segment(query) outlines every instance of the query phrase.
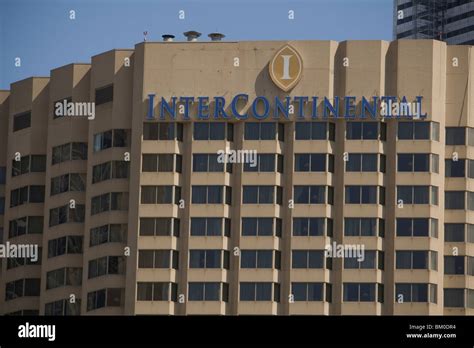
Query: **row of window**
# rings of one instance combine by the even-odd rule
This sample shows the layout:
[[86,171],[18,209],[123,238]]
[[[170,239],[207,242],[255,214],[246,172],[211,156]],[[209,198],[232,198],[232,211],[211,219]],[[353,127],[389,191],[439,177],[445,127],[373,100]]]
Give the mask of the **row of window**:
[[[430,140],[439,141],[439,123],[433,122],[398,122],[398,131],[397,136],[398,140]],[[346,121],[346,140],[386,140],[386,123],[370,121],[365,122],[355,121]],[[194,122],[193,127],[193,140],[222,140],[233,141],[234,137],[233,123],[219,122]],[[295,140],[335,140],[335,123],[318,121],[314,122],[295,122]],[[244,140],[275,140],[284,141],[284,124],[275,122],[244,122]],[[182,141],[182,124],[166,122],[144,122],[143,127],[143,140],[175,140]]]
[[[396,237],[438,237],[438,220],[431,218],[396,218]],[[378,218],[344,218],[344,235],[349,237],[358,236],[376,236],[385,237],[385,220]],[[179,237],[180,224],[179,219],[163,217],[159,218],[140,218],[139,236],[172,236]],[[326,236],[331,237],[333,233],[333,220],[328,218],[315,218],[299,217],[293,219],[293,236]],[[214,217],[191,218],[191,236],[230,236],[230,219]],[[242,218],[242,236],[281,236],[282,222],[277,218],[252,218]],[[447,230],[447,241],[464,241],[464,224],[446,224],[450,230]],[[474,235],[474,228],[469,228],[469,242]]]
[[[439,173],[439,156],[435,154],[411,153],[397,154],[397,172],[426,172]],[[386,172],[386,156],[382,154],[368,153],[349,153],[345,160],[345,172]],[[295,154],[295,162],[294,166],[295,172],[334,172],[334,158],[333,154],[311,153]],[[142,172],[182,172],[182,156],[174,154],[143,154]],[[225,172],[232,173],[232,164],[219,161],[219,154],[193,154],[193,172]],[[245,162],[243,168],[243,172],[276,172],[283,173],[283,156],[279,154],[258,154],[256,164]],[[455,160],[445,160],[445,177],[465,177],[474,178],[474,161],[462,159]],[[94,182],[102,181],[100,173],[106,171],[106,177],[110,179],[110,161],[107,167],[102,169],[100,164],[94,167]],[[117,177],[128,177],[123,175]]]

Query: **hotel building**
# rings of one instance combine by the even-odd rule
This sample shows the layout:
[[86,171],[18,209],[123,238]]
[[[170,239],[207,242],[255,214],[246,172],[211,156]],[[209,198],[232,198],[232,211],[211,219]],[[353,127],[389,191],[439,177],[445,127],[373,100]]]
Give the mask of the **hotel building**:
[[[435,40],[365,41],[271,41],[235,42],[233,41],[141,42],[132,49],[116,49],[92,57],[89,64],[71,64],[52,70],[49,77],[33,77],[13,83],[10,90],[0,92],[0,221],[3,225],[3,243],[38,245],[41,256],[36,263],[27,258],[3,258],[0,276],[0,313],[12,315],[239,315],[244,314],[287,315],[301,314],[322,315],[474,315],[474,54],[472,46],[450,46]],[[272,117],[263,120],[214,117],[212,113],[208,120],[181,117],[148,119],[150,94],[156,94],[152,107],[156,113],[174,97],[222,96],[229,102],[234,95],[247,94],[252,101],[257,97],[315,96],[338,97],[406,96],[409,101],[421,95],[426,118],[365,119]],[[95,102],[95,119],[55,115],[55,102]],[[227,149],[257,150],[257,167],[239,163],[219,163],[216,152]],[[325,247],[332,244],[364,246],[364,260],[325,257]],[[291,65],[286,73],[298,73],[291,89],[285,92],[285,58],[280,54],[285,47],[299,57],[299,65]],[[284,70],[280,79],[269,70],[269,64]],[[253,113],[244,102],[239,111]],[[197,104],[192,102],[190,114],[196,114]],[[316,107],[324,109],[321,97]]]

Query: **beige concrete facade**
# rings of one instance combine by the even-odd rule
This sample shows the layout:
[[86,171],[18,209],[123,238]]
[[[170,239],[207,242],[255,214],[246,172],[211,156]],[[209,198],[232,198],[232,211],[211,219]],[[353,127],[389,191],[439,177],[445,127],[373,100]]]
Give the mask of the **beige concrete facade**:
[[[450,46],[434,40],[366,41],[156,42],[138,43],[133,50],[113,50],[92,57],[90,64],[71,64],[52,70],[49,78],[34,77],[11,84],[11,90],[0,92],[0,167],[6,167],[6,185],[0,184],[0,196],[5,198],[3,243],[38,244],[42,249],[41,264],[9,267],[4,259],[0,275],[0,314],[148,315],[153,314],[187,315],[208,314],[228,315],[251,314],[291,315],[296,314],[335,315],[474,315],[474,272],[469,265],[474,254],[474,235],[470,241],[467,230],[474,221],[474,208],[445,209],[445,191],[474,192],[474,180],[469,177],[445,177],[445,158],[474,159],[474,140],[469,147],[469,129],[474,129],[474,58],[472,46]],[[156,94],[154,109],[159,110],[161,97],[168,101],[174,96],[223,96],[228,99],[240,93],[248,94],[250,101],[256,97],[315,96],[337,97],[405,96],[410,100],[423,95],[423,110],[429,118],[415,122],[430,124],[428,139],[399,140],[399,120],[377,120],[378,139],[348,139],[347,119],[329,119],[335,130],[334,140],[297,140],[295,119],[264,120],[283,124],[284,140],[244,140],[246,121],[233,120],[233,140],[196,140],[192,130],[197,119],[173,121],[176,133],[182,123],[182,140],[145,140],[149,93]],[[282,155],[283,171],[243,171],[243,164],[233,163],[232,172],[193,172],[193,154],[214,154],[226,148],[256,150],[261,154]],[[323,259],[323,267],[294,267],[293,251],[322,251],[330,243],[362,245],[376,255],[373,267],[359,269],[345,268],[343,258]],[[302,78],[289,93],[282,92],[271,80],[267,66],[277,51],[288,43],[300,54],[303,64]],[[397,198],[397,186],[436,186],[436,202],[400,205]],[[94,120],[83,117],[53,117],[55,102],[70,98],[74,102],[96,102]],[[230,219],[230,235],[191,236],[191,219],[200,218]],[[144,154],[171,154],[181,156],[182,170],[148,172],[142,170]],[[281,220],[281,236],[242,236],[243,218],[273,218],[273,232]],[[323,154],[334,159],[334,170],[297,172],[295,154]],[[230,203],[193,204],[193,186],[224,186],[222,197],[229,191]],[[45,170],[12,176],[14,154],[47,156]],[[249,185],[275,187],[274,197],[282,194],[281,204],[275,198],[272,204],[243,204],[244,188]],[[324,204],[293,204],[295,186],[325,186]],[[398,154],[430,154],[428,171],[398,172]],[[377,204],[347,204],[347,186],[377,186]],[[144,204],[144,186],[174,186],[171,196],[180,195],[173,203]],[[222,250],[219,268],[191,267],[190,250]],[[26,202],[12,207],[12,190],[31,185],[44,186],[44,202]],[[377,171],[346,171],[346,157],[351,154],[377,154]],[[177,231],[164,235],[140,235],[144,218],[168,218]],[[323,235],[295,236],[294,223],[297,218],[322,218],[325,223]],[[426,219],[430,229],[427,236],[398,236],[396,230],[402,219]],[[271,267],[242,268],[242,252],[247,250],[272,251]],[[345,232],[349,218],[370,218],[377,222],[376,234],[355,236]],[[42,233],[11,234],[12,220],[44,216]],[[139,251],[168,250],[168,267],[140,267]],[[397,251],[426,251],[426,267],[397,267]],[[190,283],[219,283],[218,300],[206,300],[199,290],[192,294],[203,299],[190,299]],[[243,286],[271,282],[271,298],[255,296],[254,300],[243,299]],[[445,256],[465,256],[463,274],[444,274]],[[463,127],[466,138],[463,145],[446,145],[446,127]],[[15,287],[13,282],[23,279],[40,279],[40,291],[31,296]],[[463,241],[445,241],[445,224],[465,224]],[[14,118],[31,111],[31,126],[14,131]],[[308,290],[304,301],[296,293],[296,283],[315,283],[316,295]],[[55,178],[68,174],[66,190],[52,195]],[[97,181],[94,167],[112,161],[106,177]],[[461,305],[445,305],[453,294],[445,289],[459,289]],[[121,177],[113,162],[128,162],[128,175]],[[87,156],[77,154],[82,145],[64,146],[65,153],[55,149],[69,143],[87,144]],[[105,103],[96,99],[104,87],[114,86]],[[399,298],[401,288],[409,286],[414,301]],[[82,190],[72,184],[71,173],[85,179]],[[426,301],[411,284],[426,288]],[[97,228],[106,225],[102,239],[97,243]],[[78,206],[84,205],[84,216],[78,218]],[[379,170],[383,157],[386,169]],[[177,266],[172,266],[176,251]],[[386,127],[386,138],[380,134]]]

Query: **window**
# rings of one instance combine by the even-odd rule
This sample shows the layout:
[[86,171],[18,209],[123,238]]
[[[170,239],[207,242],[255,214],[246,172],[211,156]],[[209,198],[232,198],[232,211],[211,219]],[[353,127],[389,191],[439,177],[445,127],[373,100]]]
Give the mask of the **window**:
[[215,218],[207,217],[209,218],[199,217],[192,217],[191,220],[191,236],[223,236],[230,237],[230,233],[231,223],[230,219],[224,218]]
[[[245,122],[244,135],[244,140],[277,140],[277,123],[271,122]],[[280,124],[278,128],[278,140],[283,141],[282,137],[283,135],[283,129],[280,127],[284,124]]]
[[380,219],[374,218],[344,218],[344,236],[377,236],[377,219],[379,222],[379,231],[378,235],[382,237],[380,229],[384,222]]
[[343,283],[343,300],[346,302],[375,302],[375,292],[376,286],[375,288],[376,283]]
[[219,159],[219,155],[215,154],[193,154],[193,172],[224,172],[225,167],[225,171],[231,173],[232,171],[232,163],[228,162],[224,163],[225,160],[220,162]]
[[[400,172],[430,172],[430,154],[398,154],[397,169]],[[439,156],[437,155],[431,154],[432,160],[431,172],[438,173],[438,164],[437,166]]]
[[[306,269],[320,269],[324,268],[325,260],[325,250],[292,250],[292,268],[295,269],[301,268]],[[325,267],[330,268],[330,263],[331,259],[327,258],[328,265]]]
[[[272,301],[279,302],[279,284],[268,282],[240,282],[240,301]],[[272,287],[274,291],[272,298]]]
[[[311,154],[295,154],[295,171],[298,172],[334,172],[334,156],[330,154]],[[326,165],[327,159],[328,157],[328,165]]]
[[225,140],[232,141],[233,137],[233,126],[229,127],[230,124],[227,125],[227,139],[226,137],[226,123],[222,122],[193,122],[194,129],[193,138],[195,140]]
[[[6,182],[6,167],[4,167],[0,166],[0,185],[4,185]],[[13,177],[13,172],[12,175]]]
[[324,236],[325,226],[326,224],[326,236],[332,236],[332,225],[333,227],[332,219],[322,218],[293,218],[293,236]]
[[175,250],[139,250],[138,265],[139,268],[158,268],[171,269],[169,268],[178,269],[179,267],[179,252]]
[[[283,171],[283,156],[278,154],[257,154],[257,158],[256,165],[247,161],[243,164],[243,172],[274,172],[276,171],[282,173]],[[278,161],[278,166],[276,165]]]
[[432,186],[397,186],[397,204],[429,204],[438,205],[438,187]]
[[376,263],[377,252],[374,250],[365,250],[360,258],[355,252],[350,256],[344,258],[344,269],[377,269],[377,261]]
[[80,286],[82,283],[82,268],[66,267],[51,271],[46,273],[46,288],[47,290],[65,286]]
[[242,217],[242,236],[274,236],[281,237],[282,229],[282,220],[278,218],[260,218]]
[[66,223],[77,222],[81,223],[84,222],[85,214],[85,205],[77,204],[75,208],[71,208],[67,205],[61,206],[56,208],[50,209],[49,220],[49,226],[51,227],[62,224]]
[[14,281],[6,283],[5,292],[5,301],[7,301],[22,297],[39,296],[40,294],[40,278],[24,278],[26,279],[21,279]]
[[81,254],[83,251],[83,236],[67,236],[54,239],[48,241],[48,258],[50,258],[66,254]]
[[[385,188],[376,186],[345,186],[345,204],[380,204],[385,205],[385,200],[384,198],[385,194]],[[380,193],[377,196],[377,190]]]
[[11,191],[10,207],[14,207],[28,203],[44,203],[44,186],[36,185],[32,186],[27,186],[16,189]]
[[466,128],[464,127],[446,127],[446,140],[445,138],[446,145],[466,145]]
[[[398,122],[398,140],[430,140],[430,126],[433,125],[432,129],[438,128],[438,134],[439,132],[439,123],[418,121],[414,122],[408,122],[402,121],[404,122]],[[439,138],[432,138],[432,140],[439,140]]]
[[397,250],[396,253],[396,269],[428,269],[429,261],[429,251],[421,251],[419,250],[415,251],[401,250]]
[[464,242],[465,240],[465,224],[461,223],[445,223],[445,242]]
[[182,156],[175,154],[143,154],[142,159],[142,172],[171,172],[175,171],[180,173],[182,164]]
[[89,279],[98,277],[110,274],[114,274],[117,275],[125,273],[125,256],[106,256],[96,259],[90,260],[88,264],[88,277]]
[[45,172],[46,168],[46,155],[30,155],[28,156],[23,156],[20,160],[16,161],[17,160],[12,160],[12,177],[13,177],[31,172]]
[[206,186],[192,185],[192,203],[195,204],[231,204],[231,188],[226,186],[218,186],[214,185],[210,186]]
[[174,140],[183,141],[183,124],[174,122],[161,122],[155,123],[145,122],[143,125],[143,140]]
[[140,218],[140,236],[170,236],[179,237],[180,225],[180,220],[173,218]]
[[453,275],[465,274],[465,257],[463,256],[444,256],[444,274]]
[[[378,154],[368,154],[352,153],[348,155],[346,163],[346,172],[378,172]],[[383,156],[385,155],[380,155]]]
[[95,104],[96,106],[109,102],[113,101],[113,95],[114,90],[113,85],[109,85],[109,86],[102,87],[95,90]]
[[333,198],[333,191],[332,187],[328,187],[328,196],[326,201],[326,186],[316,186],[310,185],[312,186],[294,186],[294,202],[297,204],[326,204],[324,203],[332,204]]
[[189,250],[189,268],[224,268],[229,269],[229,252],[222,250]]
[[67,299],[59,300],[54,302],[46,303],[45,306],[45,316],[69,316],[80,315],[81,299],[76,299],[74,303],[71,303],[68,298]]
[[[435,300],[435,296],[428,296],[428,286],[433,284],[419,283],[395,283],[395,302],[399,303],[412,302],[432,302],[432,300]],[[436,291],[436,287],[430,286],[430,291],[434,293]]]
[[310,283],[292,282],[291,286],[293,298],[294,301],[323,301],[323,283]]
[[445,177],[466,177],[466,167],[465,169],[466,160],[462,159],[457,159],[459,160],[454,161],[450,159],[448,160],[449,159],[445,160]]
[[438,234],[437,226],[438,228],[438,219],[420,218],[396,218],[396,232],[398,237],[432,237],[437,238]]
[[375,140],[379,139],[379,124],[380,126],[380,140],[385,140],[386,128],[386,123],[370,122],[357,122],[348,121],[346,124],[346,140]]
[[[141,204],[172,204],[170,203],[178,204],[181,197],[181,191],[180,187],[176,186],[141,186]],[[172,194],[174,190],[174,195]]]
[[[282,191],[281,193],[282,188],[277,186],[275,190],[275,186],[251,186],[243,185],[243,204],[276,204],[281,204],[281,197]],[[276,198],[275,195],[275,191],[276,191]]]
[[52,165],[72,160],[87,160],[87,154],[88,150],[87,143],[80,143],[77,142],[73,143],[69,143],[62,145],[53,147],[52,152]]
[[38,266],[42,264],[42,248],[38,247],[37,256],[31,255],[32,257],[27,256],[21,257],[11,257],[7,258],[7,269],[11,269],[22,266],[27,266],[31,265],[33,266],[37,265]]
[[51,181],[51,188],[50,194],[51,196],[62,193],[72,191],[85,192],[85,186],[86,176],[85,174],[71,173],[72,174],[67,174],[52,178]]
[[30,111],[19,114],[13,116],[13,132],[15,132],[23,129],[28,128],[31,126],[31,111]]
[[24,217],[9,221],[9,238],[20,236],[26,234],[41,234],[43,231],[43,216],[29,216],[28,217]]
[[178,288],[176,283],[164,282],[137,282],[137,301],[170,301],[177,302],[178,292]]
[[445,288],[444,291],[444,307],[465,307],[465,289]]
[[327,122],[295,122],[295,140],[326,140],[335,141],[335,123]]
[[463,191],[445,191],[445,209],[459,209],[464,210],[465,208],[465,192]]
[[107,162],[93,166],[93,171],[92,184],[107,180],[114,179],[120,179],[129,177],[129,161],[111,161]]
[[228,284],[224,283],[214,282],[190,282],[188,285],[188,297],[189,301],[228,301]]
[[274,250],[241,250],[240,261],[240,267],[243,269],[255,268],[262,269],[270,269],[274,267],[277,269],[280,269],[280,252],[275,251],[275,259],[273,263],[273,258]]
[[104,225],[90,229],[90,247],[106,243],[125,243],[127,239],[127,232],[128,228],[127,224],[111,224],[107,225]]
[[110,192],[112,193],[107,193],[97,196],[91,197],[91,215],[93,215],[107,211],[120,211],[128,210],[128,193],[118,192]]
[[87,293],[87,311],[89,311],[105,307],[119,307],[123,305],[124,299],[124,288],[106,288],[108,289],[103,289]]
[[103,132],[95,134],[93,140],[94,148],[93,146],[94,152],[98,152],[112,147],[130,147],[130,139],[131,131],[128,129],[114,129]]

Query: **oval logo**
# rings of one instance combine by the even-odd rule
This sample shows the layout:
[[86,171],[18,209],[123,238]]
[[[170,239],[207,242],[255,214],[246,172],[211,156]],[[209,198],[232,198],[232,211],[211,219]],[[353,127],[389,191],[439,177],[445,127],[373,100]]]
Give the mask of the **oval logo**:
[[293,88],[297,84],[300,79],[302,74],[303,66],[301,57],[297,51],[289,45],[286,45],[276,53],[269,65],[269,70],[271,78],[275,84],[282,90],[286,92]]

